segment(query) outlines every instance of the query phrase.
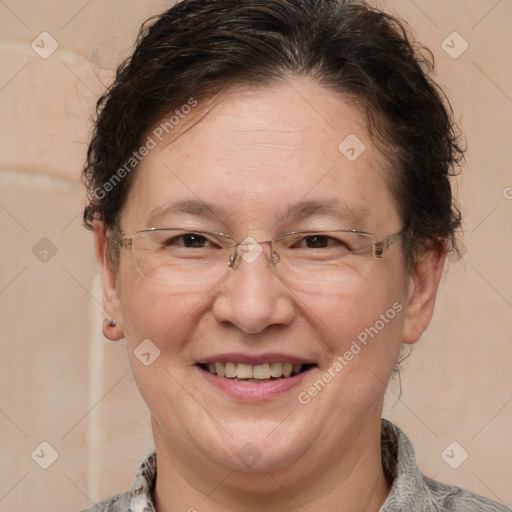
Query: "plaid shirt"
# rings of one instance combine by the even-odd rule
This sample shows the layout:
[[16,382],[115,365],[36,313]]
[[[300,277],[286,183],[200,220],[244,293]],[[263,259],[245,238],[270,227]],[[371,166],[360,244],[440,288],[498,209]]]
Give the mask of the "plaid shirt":
[[[424,476],[419,470],[416,464],[414,450],[410,441],[400,429],[388,421],[382,419],[381,444],[383,468],[393,482],[390,492],[379,512],[512,512],[510,508],[458,487],[441,483]],[[151,496],[156,480],[157,462],[156,453],[152,452],[142,462],[137,472],[135,480],[130,491],[118,495],[79,512],[155,512]]]

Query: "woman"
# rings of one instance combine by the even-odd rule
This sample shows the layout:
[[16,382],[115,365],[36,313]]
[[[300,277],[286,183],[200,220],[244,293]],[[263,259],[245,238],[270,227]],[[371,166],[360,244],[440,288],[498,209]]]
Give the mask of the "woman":
[[131,490],[87,509],[106,511],[237,511],[328,510],[359,511],[503,511],[507,508],[465,490],[427,479],[416,468],[412,446],[399,428],[381,418],[385,390],[404,344],[414,344],[429,325],[445,258],[453,250],[461,217],[452,197],[449,178],[463,157],[447,101],[427,76],[431,66],[425,52],[413,46],[399,21],[360,2],[321,0],[183,0],[143,29],[133,56],[119,68],[115,82],[100,101],[84,177],[91,198],[83,219],[94,232],[96,252],[102,270],[105,312],[104,335],[111,340],[126,339],[131,366],[141,393],[150,410],[156,451],[142,462]]

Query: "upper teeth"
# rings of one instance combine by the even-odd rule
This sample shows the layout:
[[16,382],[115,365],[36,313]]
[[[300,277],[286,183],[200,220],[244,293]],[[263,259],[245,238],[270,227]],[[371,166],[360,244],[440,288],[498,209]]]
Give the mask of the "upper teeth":
[[257,379],[261,380],[273,377],[277,378],[282,377],[289,377],[300,372],[302,368],[302,364],[283,363],[277,362],[254,365],[239,363],[234,363],[230,362],[226,363],[214,362],[216,363],[210,363],[206,366],[210,373],[223,377],[229,378],[248,379]]

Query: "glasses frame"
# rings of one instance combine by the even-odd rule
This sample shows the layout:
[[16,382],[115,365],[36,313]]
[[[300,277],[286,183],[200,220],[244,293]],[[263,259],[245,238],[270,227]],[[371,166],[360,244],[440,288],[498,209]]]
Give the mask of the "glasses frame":
[[[228,268],[235,269],[238,267],[241,258],[239,247],[250,245],[269,245],[271,258],[270,259],[271,265],[275,265],[280,261],[280,256],[272,250],[272,245],[275,241],[291,235],[319,235],[333,233],[353,233],[375,238],[374,234],[367,232],[354,229],[323,230],[315,231],[294,231],[280,234],[267,241],[257,241],[254,239],[248,242],[246,237],[241,243],[229,235],[221,232],[196,230],[171,227],[161,228],[152,227],[134,232],[131,236],[126,236],[125,232],[115,229],[107,234],[107,240],[110,242],[130,250],[137,271],[145,278],[152,279],[144,275],[140,269],[133,251],[133,238],[137,235],[141,233],[160,231],[169,231],[173,230],[192,233],[200,235],[209,235],[223,238],[232,242],[234,254],[229,257],[227,264]],[[384,237],[378,241],[371,242],[368,246],[373,248],[372,256],[378,259],[382,259],[387,251],[397,240],[402,235],[403,230]]]

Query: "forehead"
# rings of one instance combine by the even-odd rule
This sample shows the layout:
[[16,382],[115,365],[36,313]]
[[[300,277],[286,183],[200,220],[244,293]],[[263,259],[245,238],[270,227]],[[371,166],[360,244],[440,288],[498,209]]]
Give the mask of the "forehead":
[[357,213],[368,212],[365,229],[373,222],[376,230],[383,222],[396,223],[397,210],[387,186],[386,161],[370,140],[363,113],[344,96],[306,80],[298,80],[263,89],[238,88],[225,93],[206,108],[199,103],[193,116],[187,117],[162,136],[161,122],[148,133],[157,143],[139,165],[123,214],[127,222],[138,221],[136,227],[142,229],[159,213],[173,211],[175,205],[193,202],[207,204],[213,212],[220,220],[259,223],[276,222],[291,212],[303,216],[306,209],[299,205],[328,203],[334,210]]

